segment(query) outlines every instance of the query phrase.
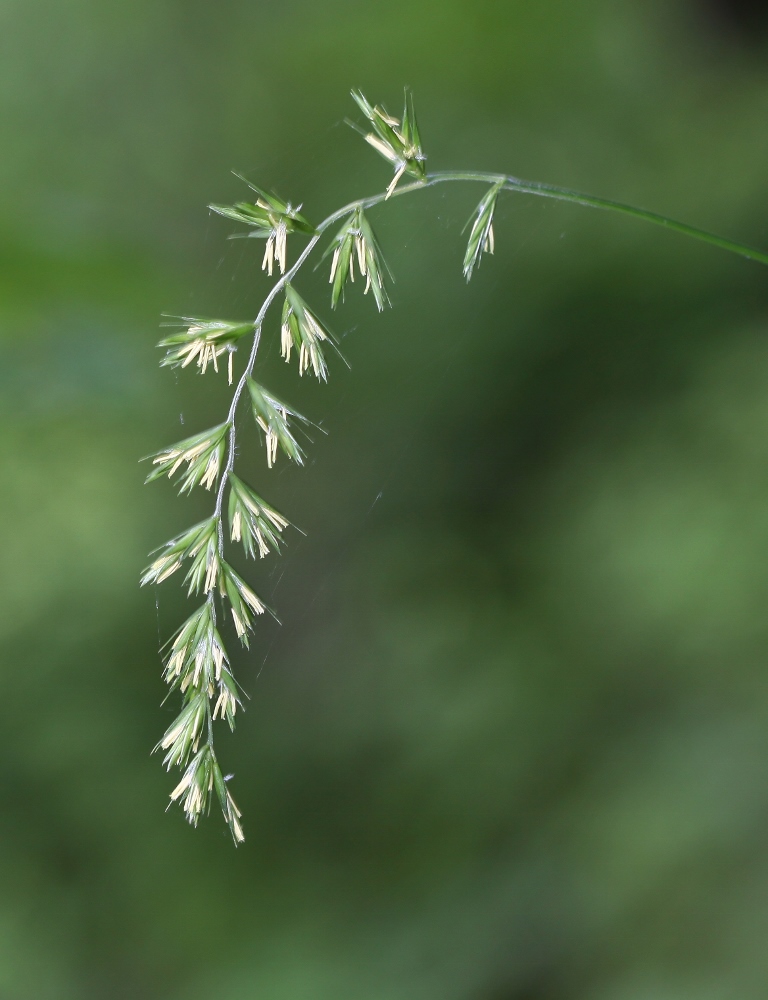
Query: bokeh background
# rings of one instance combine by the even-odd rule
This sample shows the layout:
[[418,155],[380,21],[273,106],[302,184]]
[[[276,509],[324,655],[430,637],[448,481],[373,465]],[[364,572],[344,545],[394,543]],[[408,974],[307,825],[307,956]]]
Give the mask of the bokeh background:
[[[218,737],[249,839],[236,851],[216,811],[195,832],[165,803],[174,780],[149,753],[171,717],[157,651],[186,611],[176,579],[151,593],[136,586],[147,552],[209,510],[207,493],[179,500],[166,481],[144,488],[138,457],[220,420],[229,399],[223,378],[157,368],[161,312],[252,317],[267,289],[257,243],[226,240],[235,228],[205,208],[243,195],[233,168],[301,203],[312,220],[387,184],[388,168],[344,123],[352,85],[397,111],[404,83],[413,86],[431,169],[494,169],[629,201],[757,245],[768,246],[768,27],[759,5],[711,0],[392,0],[385,4],[298,0],[0,0],[0,641],[2,645],[0,865],[0,999],[8,1000],[707,1000],[764,998],[768,984],[768,278],[765,268],[631,220],[517,195],[501,202],[495,253],[467,287],[461,278],[462,227],[483,189],[445,185],[371,213],[394,277],[393,310],[381,316],[357,294],[331,319],[347,358],[320,387],[278,362],[273,315],[261,378],[320,424],[308,468],[266,470],[256,436],[242,438],[241,469],[297,525],[285,555],[249,571],[278,614],[235,665],[251,700],[234,736]],[[301,291],[329,319],[326,276],[307,272]]]

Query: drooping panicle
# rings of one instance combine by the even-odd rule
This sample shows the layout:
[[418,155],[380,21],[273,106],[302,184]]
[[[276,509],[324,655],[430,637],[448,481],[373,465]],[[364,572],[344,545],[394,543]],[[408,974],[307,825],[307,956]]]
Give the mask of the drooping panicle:
[[339,299],[343,300],[345,287],[348,281],[355,282],[355,265],[365,282],[364,294],[371,290],[378,309],[382,311],[389,300],[384,283],[384,271],[389,272],[384,261],[376,238],[362,208],[358,206],[352,213],[338,232],[324,254],[324,258],[332,254],[332,260],[329,281],[332,285],[332,307],[336,309]]
[[182,441],[151,456],[154,468],[147,477],[146,483],[166,475],[171,479],[186,463],[187,469],[183,471],[179,488],[180,492],[190,492],[197,483],[210,490],[217,480],[223,461],[225,449],[225,437],[230,424],[226,422],[218,426]]
[[466,281],[470,280],[474,269],[479,266],[483,253],[493,254],[495,245],[493,224],[494,213],[498,196],[504,186],[505,178],[501,178],[491,187],[481,200],[467,225],[472,224],[463,266],[463,271]]
[[351,95],[363,113],[373,126],[373,132],[363,134],[367,142],[392,164],[395,174],[387,190],[387,197],[391,196],[403,174],[407,173],[419,180],[424,180],[426,176],[426,157],[423,152],[415,112],[412,93],[406,88],[402,121],[392,116],[381,106],[372,106],[360,91],[352,90]]
[[231,206],[212,204],[208,207],[221,215],[251,227],[251,231],[245,235],[252,238],[266,239],[267,243],[261,268],[271,275],[276,261],[281,273],[285,273],[287,265],[287,238],[290,233],[296,232],[312,236],[317,231],[300,212],[301,204],[295,208],[275,195],[268,193],[241,177],[258,197],[255,203],[239,202]]

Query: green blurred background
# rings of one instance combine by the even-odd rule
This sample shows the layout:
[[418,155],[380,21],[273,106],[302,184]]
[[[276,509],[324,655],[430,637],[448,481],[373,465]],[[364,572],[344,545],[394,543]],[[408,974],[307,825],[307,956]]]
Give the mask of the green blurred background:
[[[332,320],[347,359],[321,388],[278,363],[273,315],[262,378],[322,426],[307,468],[266,470],[255,434],[242,440],[243,474],[308,534],[249,574],[280,615],[235,662],[250,699],[235,736],[220,736],[220,754],[245,817],[247,843],[236,852],[216,812],[194,832],[165,801],[174,781],[149,752],[173,715],[160,678],[159,649],[186,609],[175,580],[150,593],[136,584],[149,550],[208,511],[208,494],[178,500],[167,481],[144,488],[138,457],[220,420],[229,398],[222,378],[158,370],[161,312],[252,317],[269,284],[259,270],[261,245],[225,239],[235,228],[204,207],[243,196],[232,168],[298,202],[312,220],[388,183],[389,169],[344,123],[352,85],[397,111],[404,83],[414,88],[430,169],[495,169],[632,202],[768,248],[768,40],[757,7],[700,0],[393,0],[386,4],[296,0],[0,0],[0,552],[2,807],[0,814],[0,999],[5,1000],[361,1000],[750,1000],[768,993],[768,278],[765,268],[631,220],[521,196],[504,198],[497,217],[497,250],[467,287],[461,278],[462,227],[483,189],[444,185],[371,213],[396,282],[389,313],[353,294]],[[326,277],[307,272],[300,290],[328,318]]]

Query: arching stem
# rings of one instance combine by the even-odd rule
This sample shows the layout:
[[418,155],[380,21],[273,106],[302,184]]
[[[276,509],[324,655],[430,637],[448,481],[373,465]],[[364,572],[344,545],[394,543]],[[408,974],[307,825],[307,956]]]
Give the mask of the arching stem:
[[768,265],[768,253],[739,242],[724,238],[657,213],[622,203],[539,182],[526,181],[509,175],[478,172],[447,171],[428,174],[425,180],[403,185],[392,192],[384,192],[351,202],[331,214],[318,225],[317,230],[292,267],[278,279],[270,290],[254,322],[254,337],[247,365],[236,386],[228,414],[229,432],[227,463],[221,473],[215,508],[218,525],[219,554],[223,556],[224,543],[222,513],[225,488],[234,465],[236,440],[236,410],[248,378],[252,374],[259,347],[263,322],[270,306],[288,282],[295,277],[327,229],[359,208],[368,209],[394,197],[398,197],[448,182],[473,182],[493,185],[503,181],[503,190],[566,202],[626,215],[667,229],[757,262]]

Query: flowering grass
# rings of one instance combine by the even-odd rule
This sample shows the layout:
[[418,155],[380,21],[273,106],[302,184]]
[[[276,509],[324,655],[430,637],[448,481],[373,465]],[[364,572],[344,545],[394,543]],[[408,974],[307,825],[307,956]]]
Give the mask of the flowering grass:
[[[411,93],[407,92],[401,119],[379,106],[372,106],[360,91],[351,92],[371,131],[353,125],[390,166],[394,174],[383,192],[345,205],[314,227],[293,205],[246,181],[257,200],[228,206],[210,205],[217,214],[246,227],[243,236],[267,241],[261,267],[271,276],[280,271],[253,322],[179,317],[176,332],[159,343],[167,351],[160,365],[217,372],[224,354],[229,384],[235,385],[227,418],[217,426],[165,448],[151,457],[153,468],[147,479],[175,478],[182,494],[199,485],[216,493],[212,516],[161,546],[141,577],[141,585],[163,583],[185,564],[189,596],[202,594],[203,601],[171,639],[164,654],[164,680],[181,695],[181,711],[155,749],[165,751],[164,766],[181,768],[182,776],[169,798],[180,803],[188,821],[195,826],[216,798],[236,845],[244,839],[241,816],[223,776],[214,748],[214,720],[223,719],[233,729],[240,698],[219,627],[229,620],[236,636],[247,648],[257,618],[269,608],[226,560],[226,541],[242,544],[248,558],[264,558],[279,553],[289,521],[234,472],[240,403],[244,398],[265,444],[267,469],[275,467],[281,453],[285,459],[302,465],[304,456],[295,433],[309,422],[253,377],[269,308],[282,297],[279,333],[281,357],[290,364],[296,356],[299,372],[327,382],[333,337],[317,312],[302,298],[294,283],[303,266],[328,231],[342,223],[329,242],[321,259],[329,259],[330,306],[335,310],[356,281],[380,311],[390,303],[385,284],[390,275],[366,211],[396,196],[411,194],[443,182],[481,183],[487,188],[467,224],[469,235],[463,261],[463,275],[468,282],[486,254],[492,255],[495,247],[494,214],[499,197],[508,193],[545,197],[632,216],[768,265],[766,253],[645,210],[541,183],[525,181],[507,175],[475,172],[428,172]],[[250,347],[236,383],[234,365],[236,353],[250,337]],[[293,265],[289,266],[289,238],[307,240]],[[225,531],[224,501],[226,495],[229,532]]]

